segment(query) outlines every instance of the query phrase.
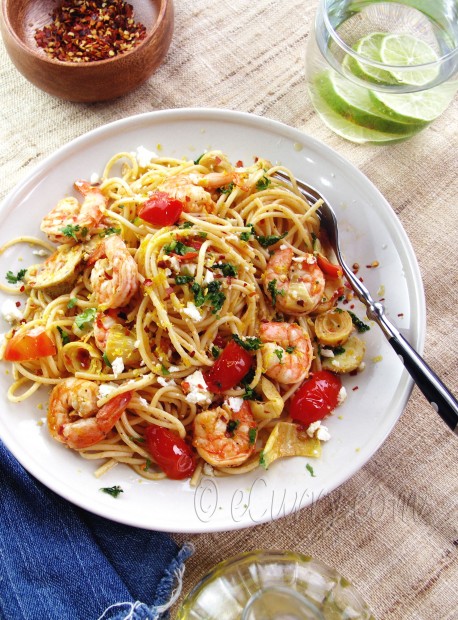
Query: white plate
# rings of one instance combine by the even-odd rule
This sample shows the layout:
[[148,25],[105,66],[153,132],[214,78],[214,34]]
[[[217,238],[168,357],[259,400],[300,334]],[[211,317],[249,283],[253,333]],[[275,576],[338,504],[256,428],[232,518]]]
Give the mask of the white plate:
[[[5,395],[12,379],[3,369],[0,378],[2,393],[1,399],[0,436],[10,450],[28,471],[56,493],[87,510],[122,523],[154,530],[181,532],[203,532],[236,529],[271,520],[312,504],[345,481],[363,466],[387,437],[406,405],[413,383],[376,325],[364,335],[367,343],[366,368],[362,374],[343,379],[349,395],[346,401],[327,422],[332,438],[324,447],[321,460],[311,460],[315,477],[306,469],[307,460],[302,458],[284,459],[273,464],[267,472],[261,469],[249,475],[220,478],[204,478],[198,489],[192,489],[187,482],[140,480],[128,467],[118,466],[99,481],[92,475],[96,464],[83,459],[50,438],[45,425],[37,424],[46,414],[47,393],[43,392],[22,404],[10,404]],[[141,145],[171,156],[195,158],[208,148],[222,149],[234,161],[252,162],[253,156],[261,156],[287,166],[298,176],[322,191],[337,211],[345,256],[349,263],[360,262],[365,283],[374,295],[384,286],[388,314],[416,349],[422,351],[425,328],[425,305],[420,274],[414,253],[405,232],[388,203],[362,173],[328,147],[297,130],[276,122],[248,114],[210,109],[184,109],[149,113],[121,120],[92,131],[63,147],[45,161],[7,197],[0,210],[1,243],[21,234],[38,235],[40,220],[63,195],[70,192],[75,179],[90,177],[93,172],[101,174],[106,161],[117,151],[132,151]],[[26,267],[32,259],[17,249],[1,257],[0,274]],[[115,499],[98,489],[119,484],[125,492]],[[381,262],[378,269],[363,268],[374,260]],[[0,318],[2,332],[7,331],[8,325]],[[358,305],[356,312],[363,317],[365,312]],[[378,364],[372,361],[377,355],[383,358]]]

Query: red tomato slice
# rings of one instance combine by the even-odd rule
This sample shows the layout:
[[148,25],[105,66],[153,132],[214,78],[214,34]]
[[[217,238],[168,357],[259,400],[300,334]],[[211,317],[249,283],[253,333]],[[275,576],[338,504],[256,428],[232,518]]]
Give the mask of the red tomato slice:
[[174,224],[179,218],[183,210],[183,202],[173,198],[168,194],[157,190],[151,197],[142,204],[138,214],[140,218],[156,226],[168,226]]
[[321,254],[316,255],[318,265],[324,274],[337,278],[342,276],[343,272],[340,266],[330,262],[328,259]]
[[332,411],[338,405],[338,395],[342,385],[340,378],[329,371],[323,370],[314,373],[312,377],[304,382],[298,390],[293,395],[290,407],[290,414],[292,419],[304,425],[308,425],[322,419]]
[[154,459],[168,477],[175,480],[191,477],[196,467],[196,458],[190,446],[174,432],[168,429],[154,425],[147,427],[145,435],[146,437],[147,447]]
[[214,364],[204,375],[209,390],[216,393],[220,393],[232,388],[240,382],[250,370],[253,360],[252,356],[242,347],[232,340],[226,346],[223,351]]
[[27,332],[18,332],[9,340],[6,346],[3,358],[6,361],[27,361],[57,354],[57,349],[54,343],[46,333],[43,327],[37,327]]

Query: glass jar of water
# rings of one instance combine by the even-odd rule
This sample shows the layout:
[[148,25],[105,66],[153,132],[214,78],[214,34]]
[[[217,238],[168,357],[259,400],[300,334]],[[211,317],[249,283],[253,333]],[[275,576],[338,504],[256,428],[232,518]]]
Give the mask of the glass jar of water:
[[309,93],[314,107],[326,125],[337,134],[353,142],[383,144],[404,140],[416,134],[441,115],[451,102],[458,88],[458,3],[454,0],[320,0],[314,31],[310,33],[306,53],[306,72]]

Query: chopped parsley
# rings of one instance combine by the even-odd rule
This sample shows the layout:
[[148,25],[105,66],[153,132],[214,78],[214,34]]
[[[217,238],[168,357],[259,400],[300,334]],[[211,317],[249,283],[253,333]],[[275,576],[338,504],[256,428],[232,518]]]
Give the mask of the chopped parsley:
[[99,237],[103,238],[114,234],[120,234],[121,232],[121,228],[109,227],[99,233]]
[[161,372],[163,376],[166,376],[170,375],[170,371],[162,364],[161,365]]
[[57,328],[58,330],[62,340],[62,344],[65,345],[69,343],[70,342],[70,338],[68,333],[65,331],[59,326],[57,326]]
[[194,159],[194,165],[198,165],[206,153],[202,153],[195,161]]
[[84,312],[76,316],[75,320],[76,326],[80,329],[91,326],[95,318],[97,312],[97,308],[87,308]]
[[60,230],[66,236],[70,238],[72,238],[76,241],[78,241],[78,239],[76,235],[77,231],[81,233],[81,237],[86,237],[88,233],[88,228],[86,227],[81,228],[79,224],[75,225],[69,224]]
[[342,346],[339,346],[332,348],[334,355],[340,355],[344,353],[345,353],[345,348]]
[[259,242],[262,247],[266,248],[271,246],[277,243],[282,239],[289,233],[286,232],[281,235],[267,235],[269,236],[257,235],[255,236],[257,241]]
[[102,357],[103,360],[106,365],[110,368],[112,367],[112,365],[106,353],[104,353]]
[[74,298],[70,298],[67,304],[67,308],[70,309],[71,309],[77,304],[78,300],[75,296]]
[[233,191],[234,187],[234,183],[230,183],[230,184],[224,187],[219,188],[219,191],[223,194],[229,194]]
[[370,330],[370,327],[358,318],[353,312],[349,311],[348,311],[351,317],[352,321],[356,328],[359,333],[362,333],[367,331]]
[[250,383],[253,381],[255,374],[255,370],[252,366],[249,371],[241,381],[241,385],[245,387],[245,392],[242,396],[243,400],[253,400],[257,401],[261,400],[260,396],[255,392],[254,388],[250,387]]
[[240,235],[240,239],[243,241],[248,241],[253,234],[254,236],[254,225],[251,223],[247,224],[248,225],[246,226],[251,228],[250,229],[249,231],[242,232]]
[[256,184],[256,188],[260,191],[267,189],[270,185],[271,181],[268,177],[264,176],[258,180]]
[[194,277],[190,275],[178,275],[177,277],[176,275],[175,281],[177,285],[181,285],[190,283],[194,281]]
[[138,443],[145,443],[146,441],[146,439],[145,438],[141,436],[137,437],[133,436],[130,436],[129,439]]
[[295,348],[294,346],[289,346],[285,348],[285,350],[288,354],[292,354],[294,352]]
[[251,428],[250,430],[249,428],[248,438],[249,436],[249,441],[250,445],[253,445],[255,443],[257,434],[257,429],[253,428]]
[[117,486],[107,487],[102,488],[99,490],[110,495],[115,498],[117,498],[120,494],[124,492],[122,488],[120,486],[116,485]]
[[308,472],[309,472],[312,477],[316,477],[314,473],[313,467],[309,464],[306,464],[306,468]]
[[260,339],[256,337],[247,337],[244,339],[240,338],[237,334],[233,334],[232,337],[235,342],[243,348],[248,351],[255,351],[259,349],[262,345],[262,343]]
[[277,280],[275,279],[270,281],[267,288],[268,290],[271,295],[272,303],[273,307],[275,307],[277,298],[280,295],[284,295],[284,291],[281,291],[278,289],[276,287]]
[[261,451],[259,459],[259,465],[265,469],[267,469],[267,464],[265,460],[264,452],[262,451]]
[[216,263],[210,268],[215,269],[220,269],[224,277],[236,277],[238,272],[237,271],[237,267],[233,265],[230,263]]
[[195,248],[186,245],[180,241],[173,240],[170,244],[163,245],[164,253],[169,254],[173,253],[178,255],[183,256],[191,252],[195,252]]
[[212,314],[216,314],[222,307],[226,298],[225,294],[220,290],[221,286],[221,282],[213,281],[208,284],[206,289],[206,293],[204,293],[204,288],[195,282],[191,286],[191,290],[194,295],[194,302],[197,308],[206,303],[212,306]]
[[215,345],[214,344],[211,348],[211,352],[213,357],[216,359],[218,358],[221,352],[220,348]]
[[238,427],[240,423],[240,420],[230,420],[227,425],[226,430],[226,432],[232,435],[233,435],[235,431]]
[[191,287],[191,291],[193,292],[194,296],[194,302],[197,308],[201,306],[205,303],[206,299],[202,288],[199,284],[194,282]]
[[17,275],[14,275],[12,271],[8,271],[6,275],[6,278],[9,284],[15,284],[19,282],[19,281],[23,281],[23,279],[27,271],[27,269],[22,269],[18,271]]
[[149,470],[152,464],[152,461],[150,459],[146,459],[145,466],[144,464],[143,471],[145,471],[145,472]]
[[186,221],[181,225],[178,227],[181,229],[188,229],[193,227],[195,225],[192,222]]
[[277,356],[280,362],[282,362],[283,352],[283,350],[281,349],[277,349],[275,350],[274,351],[275,355]]

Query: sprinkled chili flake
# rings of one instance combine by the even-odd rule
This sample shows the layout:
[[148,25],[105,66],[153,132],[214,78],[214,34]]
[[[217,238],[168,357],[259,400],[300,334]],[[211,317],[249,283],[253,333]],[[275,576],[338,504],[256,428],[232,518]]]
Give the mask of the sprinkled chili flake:
[[89,62],[107,59],[131,50],[146,37],[146,29],[143,24],[134,20],[132,5],[120,0],[63,0],[59,7],[55,8],[51,15],[52,21],[41,29],[37,29],[35,33],[36,42],[50,57],[61,61],[82,62]]
[[358,386],[354,386],[352,389],[352,391],[356,391],[360,388]]

